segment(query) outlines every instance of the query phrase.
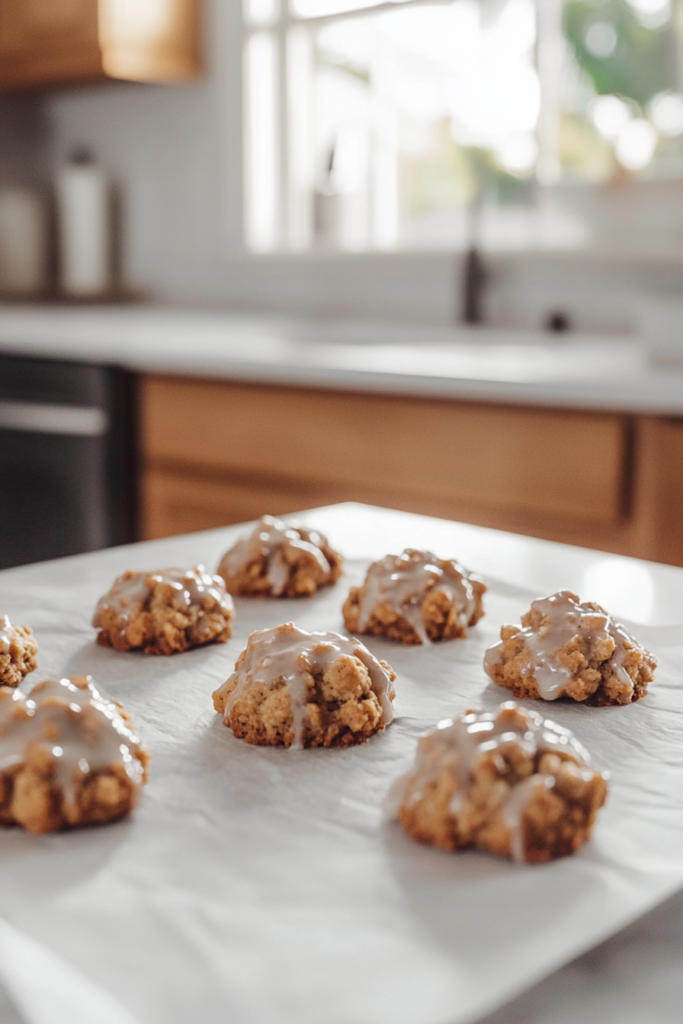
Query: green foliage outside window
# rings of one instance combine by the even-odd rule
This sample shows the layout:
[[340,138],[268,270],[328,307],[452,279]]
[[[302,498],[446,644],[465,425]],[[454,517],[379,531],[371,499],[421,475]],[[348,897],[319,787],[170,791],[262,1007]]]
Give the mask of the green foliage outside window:
[[[578,64],[588,74],[596,94],[601,95],[614,93],[633,99],[644,109],[655,95],[676,85],[676,45],[667,21],[649,28],[643,24],[632,7],[624,0],[604,0],[596,3],[585,0],[566,0],[564,7],[564,26],[565,36],[573,51]],[[605,25],[614,30],[615,42],[614,49],[601,55],[589,49],[590,29],[597,25]]]

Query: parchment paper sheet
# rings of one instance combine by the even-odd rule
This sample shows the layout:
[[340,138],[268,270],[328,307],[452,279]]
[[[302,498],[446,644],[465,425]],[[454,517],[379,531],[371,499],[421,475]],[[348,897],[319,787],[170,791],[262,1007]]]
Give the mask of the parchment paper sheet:
[[129,708],[153,756],[150,781],[132,818],[115,825],[39,838],[12,829],[0,833],[0,916],[65,959],[146,1024],[230,1023],[238,1024],[454,1024],[475,1019],[617,930],[683,885],[683,629],[639,627],[635,632],[661,659],[648,699],[630,707],[598,709],[556,703],[543,710],[576,733],[613,779],[591,843],[577,855],[546,866],[520,867],[480,853],[448,854],[416,845],[382,815],[381,803],[391,781],[411,763],[417,735],[436,721],[470,707],[492,708],[508,695],[488,681],[481,667],[482,654],[504,621],[516,621],[536,594],[489,580],[486,616],[467,640],[411,649],[367,638],[367,645],[398,671],[395,723],[364,746],[344,751],[292,751],[251,747],[224,728],[212,708],[211,693],[228,675],[250,631],[291,619],[303,628],[343,630],[340,609],[349,584],[361,581],[367,563],[351,562],[340,584],[307,601],[238,600],[234,635],[229,643],[168,658],[118,653],[96,647],[89,621],[96,600],[121,570],[205,563],[209,568],[244,529],[232,528],[0,573],[0,611],[33,626],[41,648],[36,678],[89,672],[105,692]]

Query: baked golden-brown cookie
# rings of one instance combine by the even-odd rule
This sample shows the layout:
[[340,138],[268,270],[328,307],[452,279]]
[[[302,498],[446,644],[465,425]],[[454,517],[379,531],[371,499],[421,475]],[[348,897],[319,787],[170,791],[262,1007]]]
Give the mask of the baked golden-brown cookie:
[[392,722],[395,674],[387,663],[378,661],[360,642],[332,632],[305,632],[289,622],[271,629],[256,631],[250,635],[247,646],[237,660],[234,673],[213,695],[214,707],[236,736],[254,744],[292,747],[343,747],[363,742]]
[[530,610],[521,618],[521,625],[505,625],[500,629],[501,640],[486,651],[484,662],[485,671],[499,685],[510,689],[515,697],[553,700],[563,696],[595,706],[628,704],[645,696],[656,667],[656,658],[644,648],[600,606],[591,602],[581,603],[577,595],[565,590],[532,602]]
[[335,583],[341,574],[343,561],[341,556],[331,548],[325,535],[294,522],[263,516],[250,536],[241,539],[225,553],[216,571],[225,581],[227,592],[237,596],[278,597],[296,597],[312,595],[321,587]]
[[441,560],[429,551],[407,549],[400,555],[389,555],[370,566],[362,586],[351,588],[343,607],[344,624],[349,631],[391,638],[409,645],[466,637],[468,626],[473,626],[484,614],[482,599],[487,587],[480,579],[453,560]]
[[31,629],[26,626],[13,626],[7,616],[2,616],[0,620],[0,685],[15,687],[19,685],[23,678],[37,667],[37,657],[38,648]]
[[223,578],[209,574],[200,566],[187,570],[173,568],[150,572],[126,572],[117,578],[109,592],[99,600],[91,625],[99,630],[97,641],[103,646],[109,646],[121,651],[140,649],[149,654],[168,655],[182,652],[201,645],[227,641],[230,636],[234,609],[232,598],[226,593]]
[[411,838],[450,851],[472,846],[519,862],[540,863],[576,852],[590,836],[597,812],[607,797],[606,775],[592,768],[588,753],[569,731],[509,701],[492,713],[469,710],[454,720],[446,720],[419,739],[414,767],[391,787],[386,806],[388,813],[397,818]]
[[22,825],[29,832],[38,834],[56,831],[63,828],[110,821],[128,814],[136,804],[142,785],[146,782],[149,753],[141,746],[130,717],[120,705],[101,696],[89,677],[77,676],[68,679],[50,679],[35,685],[28,694],[0,686],[0,825]]

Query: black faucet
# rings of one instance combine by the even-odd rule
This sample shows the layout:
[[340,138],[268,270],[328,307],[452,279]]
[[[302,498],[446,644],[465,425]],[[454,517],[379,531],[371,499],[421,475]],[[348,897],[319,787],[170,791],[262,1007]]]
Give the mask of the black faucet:
[[489,275],[479,250],[476,244],[472,244],[466,253],[463,271],[462,298],[462,318],[464,323],[471,324],[482,324],[484,320],[484,291]]
[[469,324],[482,324],[484,320],[484,292],[489,275],[478,245],[484,196],[484,184],[486,169],[480,154],[475,151],[472,155],[472,163],[477,185],[475,194],[468,208],[468,226],[469,244],[465,255],[462,278],[462,294],[461,313],[463,322]]

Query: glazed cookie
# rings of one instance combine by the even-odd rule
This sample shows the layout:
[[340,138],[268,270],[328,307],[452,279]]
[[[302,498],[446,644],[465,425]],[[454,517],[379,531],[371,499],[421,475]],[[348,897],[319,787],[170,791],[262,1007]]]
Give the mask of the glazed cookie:
[[378,661],[361,643],[332,632],[306,632],[289,623],[270,629],[253,632],[235,665],[235,672],[213,695],[214,707],[235,735],[253,744],[294,747],[343,747],[361,743],[393,721],[394,673],[388,663]]
[[486,651],[484,669],[495,683],[511,690],[515,697],[553,700],[563,696],[595,706],[628,704],[645,696],[656,667],[656,659],[629,634],[626,629],[595,603],[580,603],[578,596],[568,591],[561,591],[549,597],[533,601],[529,612],[522,616],[521,625],[505,625],[500,629],[501,640]]
[[19,685],[23,678],[37,667],[37,654],[38,648],[31,629],[26,626],[12,626],[8,617],[0,617],[0,685],[15,687]]
[[189,570],[173,568],[148,573],[128,571],[116,579],[110,591],[99,600],[91,625],[100,630],[96,641],[103,646],[109,646],[121,651],[140,649],[149,654],[168,655],[206,644],[227,641],[230,636],[234,609],[231,597],[226,593],[223,578],[209,575],[201,565]]
[[263,516],[250,536],[239,540],[223,557],[216,571],[224,578],[227,591],[233,595],[269,597],[273,596],[293,597],[313,595],[320,587],[335,583],[341,574],[343,561],[340,555],[331,548],[325,536],[294,522],[288,522],[268,516]]
[[70,679],[50,679],[35,685],[28,695],[0,686],[0,825],[22,825],[29,832],[38,834],[56,831],[63,828],[105,822],[122,817],[131,811],[147,778],[148,752],[141,746],[130,717],[120,705],[105,698],[97,691],[90,677],[77,676]]
[[400,556],[390,555],[370,566],[362,587],[352,587],[343,607],[344,624],[348,631],[392,638],[409,645],[466,637],[468,626],[473,626],[483,615],[482,597],[487,588],[484,583],[453,560],[440,560],[429,551],[406,549]]
[[569,731],[509,701],[492,713],[468,711],[456,719],[446,720],[419,739],[415,764],[411,771],[395,783],[387,799],[387,811],[398,819],[411,838],[450,851],[472,846],[519,862],[540,863],[576,852],[589,838],[595,818],[607,795],[606,775],[592,768],[588,753]]

